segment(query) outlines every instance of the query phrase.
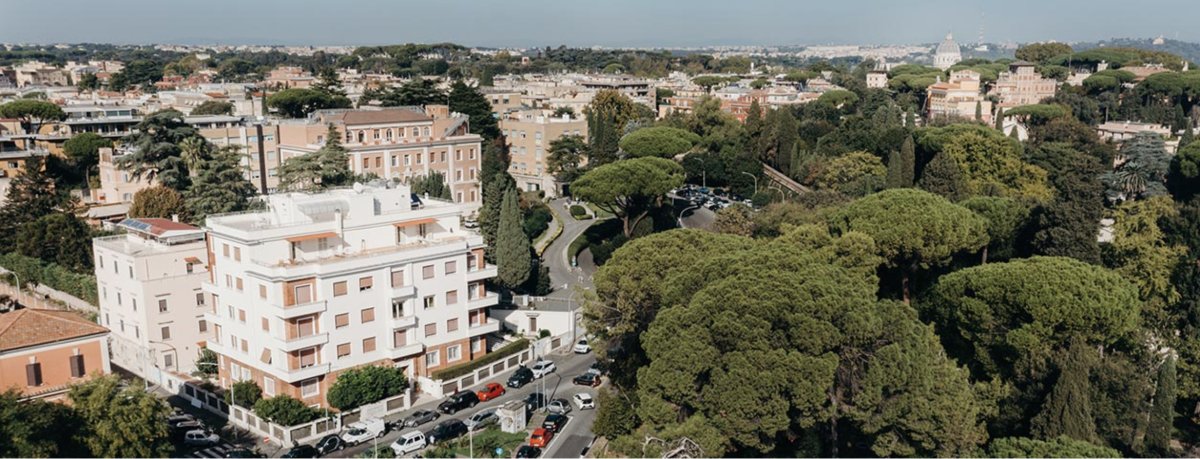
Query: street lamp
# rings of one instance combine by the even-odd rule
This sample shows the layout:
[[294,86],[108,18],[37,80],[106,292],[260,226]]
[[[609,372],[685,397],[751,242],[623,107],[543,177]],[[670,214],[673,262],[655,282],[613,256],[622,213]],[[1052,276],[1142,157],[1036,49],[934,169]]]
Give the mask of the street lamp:
[[754,186],[755,194],[759,193],[758,192],[757,176],[748,172],[743,171],[742,174],[745,174],[751,176],[754,181]]
[[[20,282],[19,275],[14,271],[7,271],[4,273],[0,273],[0,275],[5,274],[12,274],[16,280],[16,288],[18,299],[19,304],[22,296],[23,296],[22,285]],[[30,305],[23,305],[27,307]]]

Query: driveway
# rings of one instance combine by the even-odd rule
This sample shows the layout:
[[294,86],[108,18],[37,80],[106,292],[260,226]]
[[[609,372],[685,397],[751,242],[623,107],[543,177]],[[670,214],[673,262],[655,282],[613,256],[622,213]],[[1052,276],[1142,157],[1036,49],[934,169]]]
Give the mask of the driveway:
[[[551,200],[550,204],[563,219],[564,227],[562,233],[547,249],[543,254],[543,258],[550,269],[551,283],[553,290],[547,297],[566,301],[576,285],[588,290],[592,286],[591,275],[595,270],[595,266],[572,266],[567,252],[572,241],[598,220],[594,219],[584,220],[577,220],[570,216],[568,199],[564,198]],[[564,290],[563,285],[569,286]]]

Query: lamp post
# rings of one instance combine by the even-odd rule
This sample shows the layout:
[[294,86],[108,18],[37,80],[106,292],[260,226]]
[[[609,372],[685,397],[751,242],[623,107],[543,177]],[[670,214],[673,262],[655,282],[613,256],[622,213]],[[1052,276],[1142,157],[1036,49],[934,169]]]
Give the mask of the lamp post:
[[759,193],[758,192],[757,176],[754,175],[748,172],[743,171],[741,173],[746,175],[751,176],[754,181],[754,186],[755,194]]
[[[2,274],[12,274],[16,280],[16,286],[15,284],[18,300],[18,304],[20,301],[23,296],[22,285],[20,282],[19,275],[14,271],[7,271]],[[27,307],[29,305],[23,305]]]

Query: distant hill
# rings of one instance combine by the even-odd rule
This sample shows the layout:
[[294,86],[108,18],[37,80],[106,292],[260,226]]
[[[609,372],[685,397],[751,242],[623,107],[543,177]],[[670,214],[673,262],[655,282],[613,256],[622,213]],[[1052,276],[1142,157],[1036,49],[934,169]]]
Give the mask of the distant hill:
[[1200,62],[1200,44],[1169,39],[1164,39],[1162,45],[1153,45],[1154,39],[1128,38],[1117,38],[1098,42],[1077,43],[1072,46],[1075,51],[1081,51],[1103,47],[1127,47],[1155,51],[1165,52],[1178,55],[1194,63]]

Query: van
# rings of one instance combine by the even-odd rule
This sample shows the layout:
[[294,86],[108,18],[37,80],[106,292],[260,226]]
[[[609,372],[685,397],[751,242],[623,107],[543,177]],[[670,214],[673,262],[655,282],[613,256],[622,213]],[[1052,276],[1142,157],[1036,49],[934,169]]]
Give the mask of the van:
[[370,418],[353,423],[348,426],[349,430],[341,435],[342,441],[350,445],[355,445],[374,438],[382,437],[387,430],[386,423],[383,419],[377,418]]
[[419,431],[413,431],[401,435],[391,446],[396,456],[406,455],[419,450],[426,446],[426,440],[424,434]]

